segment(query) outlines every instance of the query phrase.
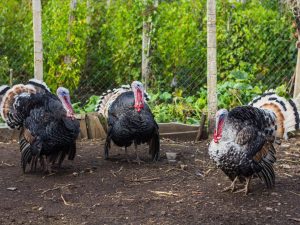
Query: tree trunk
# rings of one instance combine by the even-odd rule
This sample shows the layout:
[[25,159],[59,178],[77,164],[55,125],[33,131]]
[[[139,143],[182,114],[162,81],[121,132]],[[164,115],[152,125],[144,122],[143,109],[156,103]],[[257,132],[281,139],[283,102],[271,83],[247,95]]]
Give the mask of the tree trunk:
[[43,79],[43,52],[42,33],[42,27],[41,10],[42,12],[41,5],[41,0],[32,0],[33,20],[33,24],[34,44],[34,78],[35,78],[42,81]]
[[216,91],[217,85],[217,64],[216,31],[216,0],[207,0],[207,74],[208,96],[208,119],[209,125],[208,127],[210,135],[212,133],[215,125],[215,116],[217,109],[217,89]]

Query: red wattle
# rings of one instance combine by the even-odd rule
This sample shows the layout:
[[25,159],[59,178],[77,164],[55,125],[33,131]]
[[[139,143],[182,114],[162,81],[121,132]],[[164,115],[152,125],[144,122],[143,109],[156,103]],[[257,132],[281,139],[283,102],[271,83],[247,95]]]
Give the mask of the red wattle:
[[137,111],[140,112],[143,107],[144,109],[143,96],[142,97],[143,93],[140,91],[142,90],[137,89],[136,92],[135,100],[135,104],[134,106]]

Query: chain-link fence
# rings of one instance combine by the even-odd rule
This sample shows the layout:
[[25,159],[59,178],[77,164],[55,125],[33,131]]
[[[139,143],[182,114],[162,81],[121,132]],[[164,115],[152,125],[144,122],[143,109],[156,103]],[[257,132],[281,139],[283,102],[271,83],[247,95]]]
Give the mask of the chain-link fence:
[[[122,84],[129,84],[134,80],[141,80],[142,56],[143,22],[148,25],[148,43],[147,56],[149,60],[148,91],[154,96],[150,102],[159,121],[171,121],[196,122],[202,111],[206,111],[206,63],[206,1],[159,1],[156,7],[153,1],[109,1],[77,0],[75,5],[70,9],[70,1],[53,1],[43,1],[44,79],[53,91],[61,84],[71,89],[73,102],[81,102],[78,106],[83,107],[92,95],[98,96],[108,89],[118,87]],[[295,32],[293,25],[293,17],[281,2],[253,0],[241,1],[218,1],[217,12],[218,92],[219,106],[228,108],[247,103],[253,97],[268,89],[277,88],[281,94],[292,93],[293,83],[297,54]],[[9,83],[10,69],[13,83],[25,82],[33,75],[33,50],[31,13],[31,5],[29,0],[22,1],[23,7],[18,7],[17,2],[13,0],[8,4],[1,3],[6,10],[0,12],[0,69],[1,83]]]

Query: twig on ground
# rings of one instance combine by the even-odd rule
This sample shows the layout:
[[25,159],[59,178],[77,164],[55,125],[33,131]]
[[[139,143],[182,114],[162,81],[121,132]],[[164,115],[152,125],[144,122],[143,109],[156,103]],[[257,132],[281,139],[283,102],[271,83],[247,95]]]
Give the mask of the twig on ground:
[[294,220],[292,221],[300,222],[300,218],[289,218],[289,220]]
[[161,196],[167,197],[172,196],[177,196],[175,197],[180,196],[178,194],[174,193],[171,191],[167,192],[163,191],[150,191],[150,192],[158,195]]
[[185,180],[185,177],[182,177],[184,178],[179,180],[173,184],[171,185],[176,185],[180,183]]
[[50,191],[52,191],[60,189],[74,185],[75,184],[66,184],[68,185],[63,185],[55,187],[50,189],[45,190],[40,194],[42,195]]
[[63,200],[64,204],[64,205],[69,206],[73,206],[73,204],[67,202],[64,198],[62,194],[61,195],[61,199]]
[[135,182],[145,182],[152,181],[156,181],[162,179],[160,177],[152,178],[142,177],[140,178],[129,179],[125,179],[126,181]]
[[116,171],[110,170],[110,171],[113,175],[113,176],[117,177],[117,173],[121,172],[123,170],[123,166],[122,165],[118,171]]
[[292,191],[288,191],[290,192],[300,197],[300,194],[296,193]]

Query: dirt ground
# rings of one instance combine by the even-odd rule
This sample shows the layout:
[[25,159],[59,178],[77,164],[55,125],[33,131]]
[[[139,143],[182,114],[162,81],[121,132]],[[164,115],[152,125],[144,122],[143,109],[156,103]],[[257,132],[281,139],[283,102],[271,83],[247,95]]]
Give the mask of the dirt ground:
[[[284,143],[278,150],[276,168],[277,180],[275,189],[269,190],[256,178],[251,184],[251,192],[248,196],[238,193],[220,192],[224,187],[230,184],[229,180],[214,165],[209,159],[207,152],[207,141],[196,144],[190,143],[179,143],[163,140],[161,146],[162,150],[161,159],[158,163],[152,163],[148,155],[146,146],[140,146],[140,156],[145,162],[140,165],[133,163],[128,163],[125,159],[124,151],[114,146],[110,154],[112,160],[103,161],[103,143],[99,141],[79,142],[77,156],[74,162],[65,161],[62,169],[55,174],[46,175],[41,172],[23,174],[20,167],[20,156],[17,143],[0,143],[0,224],[75,224],[189,224],[300,224],[300,139],[292,138],[288,143]],[[178,153],[177,163],[169,164],[164,154],[169,151]],[[130,158],[135,159],[134,149],[129,148]]]

